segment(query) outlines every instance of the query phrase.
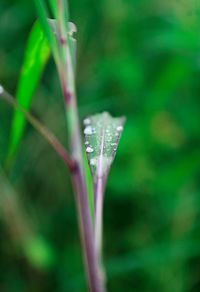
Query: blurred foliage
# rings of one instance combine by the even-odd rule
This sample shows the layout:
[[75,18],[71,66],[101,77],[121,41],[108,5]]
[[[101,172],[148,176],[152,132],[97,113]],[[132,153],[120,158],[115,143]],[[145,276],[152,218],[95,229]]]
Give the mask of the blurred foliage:
[[[200,103],[199,99],[200,85],[199,81],[200,69],[200,3],[194,0],[170,0],[166,2],[159,0],[103,0],[99,1],[85,0],[70,1],[71,19],[78,27],[77,39],[78,43],[77,84],[81,118],[105,110],[109,111],[114,115],[127,115],[127,122],[108,184],[105,201],[104,232],[104,257],[108,275],[108,291],[130,291],[195,292],[200,290],[200,240],[198,220],[200,216]],[[32,128],[28,125],[18,158],[12,171],[1,173],[0,188],[0,258],[0,292],[44,291],[86,291],[77,224],[75,205],[68,171],[49,146]],[[0,0],[0,82],[11,92],[15,94],[25,50],[27,38],[36,17],[33,1],[19,0]],[[46,70],[42,82],[33,102],[32,112],[59,136],[62,142],[68,145],[62,98],[54,63],[51,61]],[[7,153],[12,111],[7,105],[0,102],[0,160],[2,167]],[[13,203],[6,203],[11,188],[15,194],[9,198]]]

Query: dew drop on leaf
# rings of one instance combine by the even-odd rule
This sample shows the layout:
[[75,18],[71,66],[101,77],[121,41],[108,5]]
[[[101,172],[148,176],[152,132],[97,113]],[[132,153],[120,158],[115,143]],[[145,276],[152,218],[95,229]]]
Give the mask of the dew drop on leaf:
[[90,165],[93,166],[95,166],[97,164],[97,160],[94,158],[93,157],[90,161]]
[[122,126],[118,126],[117,129],[117,131],[122,131],[123,129],[123,127]]
[[84,125],[86,126],[90,124],[91,122],[89,118],[86,118],[84,121]]
[[87,154],[88,153],[91,153],[95,150],[93,148],[88,146],[86,149]]
[[91,126],[87,126],[84,131],[84,134],[87,135],[92,135],[93,134],[93,130]]

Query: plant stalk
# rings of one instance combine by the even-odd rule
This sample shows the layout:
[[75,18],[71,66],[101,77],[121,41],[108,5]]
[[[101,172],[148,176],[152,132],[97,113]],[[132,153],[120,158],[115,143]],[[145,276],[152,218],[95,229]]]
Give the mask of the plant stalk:
[[[98,164],[98,168],[97,172],[98,174],[94,184],[95,194],[95,245],[98,255],[98,260],[102,267],[102,232],[103,232],[102,228],[103,222],[102,224],[103,218],[103,205],[105,186],[106,182],[104,176],[102,175],[103,163],[102,157],[101,155]],[[104,149],[104,147],[105,133],[103,132],[100,152],[103,153]]]
[[94,229],[95,233],[94,235],[95,247],[97,251],[98,258],[98,262],[101,269],[101,280],[104,284],[104,287],[106,281],[105,276],[106,276],[103,265],[102,254],[103,231],[103,207],[104,195],[105,185],[102,177],[97,179],[97,183],[95,185],[95,227]]
[[102,223],[103,205],[104,193],[103,178],[99,178],[98,180],[97,178],[97,182],[95,185],[95,244],[99,259],[101,258],[102,248]]
[[105,290],[101,277],[101,270],[98,261],[98,255],[95,247],[94,238],[94,234],[89,206],[88,195],[84,171],[82,143],[79,118],[76,98],[74,70],[68,42],[69,41],[65,26],[65,22],[63,18],[63,13],[62,9],[64,6],[63,0],[58,0],[58,24],[59,40],[61,51],[61,57],[62,71],[60,77],[63,94],[66,108],[67,121],[69,133],[69,137],[71,142],[71,154],[77,163],[78,166],[76,170],[73,174],[73,180],[76,197],[77,207],[79,215],[79,225],[82,242],[86,270],[89,287],[91,292],[104,292]]
[[85,263],[87,274],[88,281],[91,292],[101,292],[105,291],[101,279],[101,275],[100,268],[98,262],[98,258],[97,253],[94,242],[94,235],[92,223],[91,216],[89,209],[89,205],[88,196],[85,177],[83,167],[83,160],[82,155],[83,155],[81,138],[77,106],[76,101],[76,96],[74,88],[70,86],[68,88],[68,84],[66,81],[63,85],[63,94],[65,99],[67,119],[68,119],[69,130],[69,134],[71,142],[72,156],[77,163],[78,167],[77,171],[74,173],[73,177],[75,192],[77,196],[76,198],[78,211],[79,215],[79,223],[84,255]]
[[73,179],[74,185],[77,196],[77,202],[79,217],[79,223],[81,234],[82,243],[84,251],[84,256],[87,273],[87,275],[89,286],[91,292],[105,292],[104,282],[102,278],[102,274],[98,260],[98,256],[96,250],[95,252],[94,235],[93,230],[91,222],[91,217],[89,211],[87,197],[87,190],[85,187],[85,183],[79,168],[74,174]]

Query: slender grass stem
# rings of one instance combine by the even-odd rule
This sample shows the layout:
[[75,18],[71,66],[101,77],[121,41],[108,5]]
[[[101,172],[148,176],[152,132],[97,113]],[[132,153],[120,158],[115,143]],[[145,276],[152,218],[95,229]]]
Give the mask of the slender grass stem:
[[76,163],[75,162],[68,153],[64,146],[63,146],[53,133],[48,130],[44,125],[42,125],[40,121],[35,118],[32,114],[28,112],[22,107],[19,104],[11,94],[4,90],[2,86],[0,86],[0,97],[17,110],[18,110],[23,113],[26,118],[33,127],[42,135],[45,140],[47,140],[67,166],[69,167],[70,171],[74,171],[76,167]]
[[77,204],[79,212],[79,222],[81,234],[82,244],[84,249],[85,265],[86,263],[88,281],[91,292],[105,292],[104,282],[102,279],[102,275],[100,267],[98,260],[98,256],[95,250],[94,239],[93,241],[94,236],[91,221],[88,205],[87,198],[87,191],[84,185],[83,177],[80,171],[76,171],[73,176],[74,186],[76,191],[77,197]]
[[62,73],[60,77],[63,94],[66,108],[66,112],[70,139],[71,143],[71,155],[76,160],[78,167],[73,176],[74,187],[76,194],[77,207],[79,215],[79,223],[86,269],[89,287],[91,292],[102,292],[106,290],[101,279],[101,270],[98,261],[98,256],[94,241],[94,234],[89,206],[86,182],[84,171],[83,156],[82,143],[79,118],[76,98],[75,83],[74,70],[70,53],[68,41],[68,36],[66,30],[63,26],[64,22],[62,9],[64,6],[63,0],[58,0],[58,24],[59,37],[61,52]]

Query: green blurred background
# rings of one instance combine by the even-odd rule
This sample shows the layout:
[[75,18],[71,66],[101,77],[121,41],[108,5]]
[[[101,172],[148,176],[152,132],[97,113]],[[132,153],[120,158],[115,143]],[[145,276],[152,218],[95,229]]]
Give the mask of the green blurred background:
[[[200,2],[192,0],[135,0],[70,0],[71,19],[78,27],[77,39],[78,43],[77,84],[81,118],[94,113],[106,110],[115,115],[126,115],[127,122],[110,176],[105,199],[104,226],[104,259],[107,272],[108,291],[175,292],[200,292],[200,148],[200,103],[199,99],[200,85]],[[86,291],[78,230],[75,204],[68,171],[47,143],[28,125],[16,162],[9,177],[2,169],[0,177],[0,292]],[[32,25],[37,17],[33,1],[21,0],[0,0],[0,81],[10,93],[15,93],[28,35]],[[54,63],[52,59],[47,67],[41,84],[33,101],[32,112],[60,137],[61,141],[67,145],[67,134],[62,97]],[[0,163],[3,168],[7,152],[12,111],[7,105],[0,102]]]

